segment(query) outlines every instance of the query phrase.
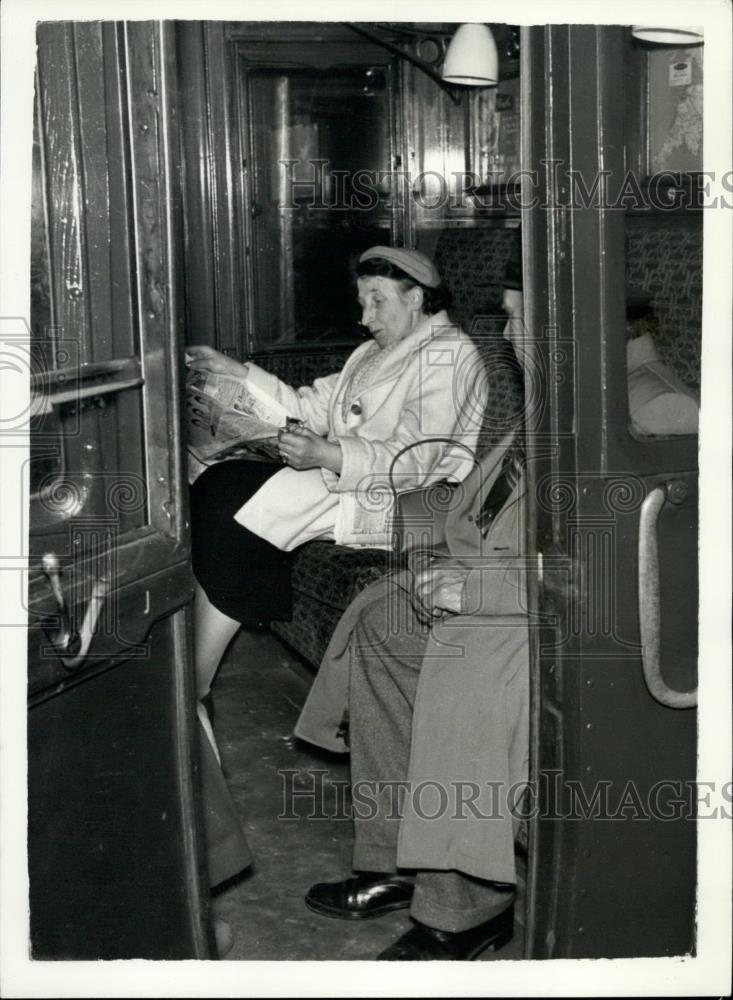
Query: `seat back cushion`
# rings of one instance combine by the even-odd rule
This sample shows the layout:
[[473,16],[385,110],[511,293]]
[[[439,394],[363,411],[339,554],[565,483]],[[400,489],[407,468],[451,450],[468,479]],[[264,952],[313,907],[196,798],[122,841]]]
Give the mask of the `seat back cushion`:
[[521,417],[524,403],[524,394],[522,373],[513,349],[502,337],[507,318],[502,308],[503,283],[508,261],[519,238],[519,229],[498,227],[487,228],[461,228],[444,230],[438,240],[435,252],[436,265],[452,296],[451,318],[461,326],[477,345],[487,381],[488,404],[483,416],[478,449],[479,458],[492,449]]

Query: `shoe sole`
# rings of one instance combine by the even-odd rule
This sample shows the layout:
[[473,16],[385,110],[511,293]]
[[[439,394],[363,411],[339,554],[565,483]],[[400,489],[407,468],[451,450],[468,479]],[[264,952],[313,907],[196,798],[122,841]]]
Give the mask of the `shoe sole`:
[[471,961],[475,959],[486,950],[493,951],[497,951],[510,943],[514,935],[513,926],[499,933],[494,939],[488,942],[482,943],[470,952],[465,961]]
[[335,907],[329,907],[323,904],[314,902],[305,897],[305,904],[311,911],[332,918],[348,920],[361,920],[377,918],[395,910],[407,908],[411,905],[411,900],[407,900],[383,905],[378,908],[365,912],[357,912],[341,910]]
[[[431,960],[444,961],[448,960],[467,961],[473,961],[485,951],[496,951],[504,947],[513,939],[514,933],[513,925],[498,932],[493,938],[479,943],[463,957],[459,959],[454,959],[451,955],[439,956],[431,956]],[[382,954],[377,959],[383,959]]]

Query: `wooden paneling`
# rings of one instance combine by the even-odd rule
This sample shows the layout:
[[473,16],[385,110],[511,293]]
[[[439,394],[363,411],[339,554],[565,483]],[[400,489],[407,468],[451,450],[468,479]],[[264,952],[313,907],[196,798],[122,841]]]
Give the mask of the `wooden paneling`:
[[215,288],[219,335],[221,348],[236,353],[241,349],[242,325],[242,289],[240,279],[241,226],[237,217],[236,183],[237,169],[236,124],[232,116],[232,90],[230,79],[231,52],[227,44],[222,23],[211,22],[206,24],[204,38],[207,72],[208,113],[207,118],[209,132],[211,209],[213,222],[212,236],[216,278]]
[[130,135],[133,182],[132,192],[136,225],[135,260],[139,296],[137,306],[145,352],[144,356],[148,483],[151,525],[180,543],[186,538],[185,506],[179,502],[180,483],[183,479],[180,419],[180,390],[183,370],[177,263],[178,237],[173,231],[173,208],[177,199],[177,149],[174,62],[171,29],[152,22],[129,22],[126,26],[127,71],[130,107]]
[[179,85],[180,101],[179,121],[183,162],[185,213],[185,291],[186,319],[189,341],[193,343],[209,343],[228,353],[244,355],[245,342],[242,318],[246,313],[246,300],[239,276],[241,265],[241,225],[236,216],[236,181],[240,167],[239,155],[232,145],[233,117],[231,91],[231,47],[225,42],[223,22],[181,22],[176,27],[176,41],[181,72]]
[[71,25],[40,25],[39,30],[39,63],[41,126],[44,138],[47,189],[53,194],[50,203],[49,233],[51,285],[53,289],[56,323],[78,341],[81,362],[92,360],[87,293],[88,284],[83,244],[83,220],[84,194],[80,135],[77,127],[78,111],[74,49],[74,31]]

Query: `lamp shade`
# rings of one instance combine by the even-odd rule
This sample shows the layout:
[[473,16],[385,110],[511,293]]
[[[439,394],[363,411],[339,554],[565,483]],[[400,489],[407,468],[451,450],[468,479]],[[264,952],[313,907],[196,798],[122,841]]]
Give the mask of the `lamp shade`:
[[703,42],[704,37],[703,28],[699,26],[688,27],[632,25],[631,30],[632,35],[640,40],[651,43],[675,45],[693,45]]
[[495,85],[498,81],[498,53],[492,32],[485,24],[466,23],[458,28],[448,47],[442,70],[442,77],[445,82],[473,86],[484,86]]

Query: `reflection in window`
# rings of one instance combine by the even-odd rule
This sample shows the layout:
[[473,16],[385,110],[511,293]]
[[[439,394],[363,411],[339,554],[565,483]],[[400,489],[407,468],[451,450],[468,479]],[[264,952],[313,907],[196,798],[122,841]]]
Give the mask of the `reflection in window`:
[[254,69],[247,74],[248,116],[250,121],[251,205],[250,255],[254,280],[254,338],[256,347],[299,341],[330,341],[358,336],[358,319],[349,269],[354,255],[373,244],[391,244],[393,210],[389,180],[383,176],[390,166],[390,116],[386,68],[342,65],[322,71],[304,68]]
[[[31,219],[31,297],[29,358],[31,374],[30,459],[27,471],[30,501],[30,553],[38,554],[59,543],[55,534],[67,539],[70,522],[101,523],[120,537],[149,524],[144,435],[143,376],[139,353],[139,339],[130,290],[130,216],[118,209],[101,219],[88,212],[80,229],[79,261],[64,242],[72,212],[69,191],[59,180],[60,167],[45,155],[53,146],[55,120],[44,123],[40,109],[45,92],[37,73],[35,98]],[[109,313],[77,329],[64,324],[73,274],[95,274],[90,262],[100,269],[107,263],[114,280],[83,283],[80,291],[90,302],[100,286],[109,291]],[[109,158],[107,177],[85,176],[83,193],[103,180],[115,191],[130,166],[123,158]],[[87,144],[83,153],[92,163],[101,161],[102,135],[99,150]],[[99,251],[99,243],[109,248],[109,258]],[[109,115],[119,114],[118,106],[110,106]]]
[[626,305],[627,365],[629,415],[631,432],[637,436],[660,436],[696,434],[698,429],[698,402],[692,391],[662,359],[658,347],[661,335],[661,325],[650,296],[641,288],[632,287],[627,290]]

